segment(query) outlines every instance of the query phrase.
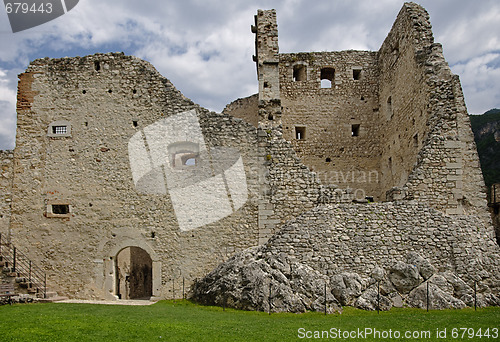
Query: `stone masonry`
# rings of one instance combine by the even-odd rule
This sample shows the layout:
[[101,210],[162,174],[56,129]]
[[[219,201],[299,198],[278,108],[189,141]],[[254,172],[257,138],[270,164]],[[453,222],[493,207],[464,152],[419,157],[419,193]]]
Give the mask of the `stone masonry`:
[[[149,64],[139,59],[118,54],[99,54],[81,58],[45,59],[34,61],[25,73],[20,76],[20,88],[39,95],[18,107],[18,128],[15,154],[13,202],[10,230],[12,242],[24,250],[47,271],[49,283],[58,292],[72,297],[89,298],[115,298],[117,278],[115,270],[115,261],[120,251],[128,247],[139,247],[146,251],[152,258],[153,296],[167,298],[180,295],[184,277],[189,282],[205,273],[233,253],[258,243],[257,219],[258,199],[257,179],[252,178],[258,168],[254,147],[257,143],[256,128],[236,118],[209,112],[192,103],[178,91]],[[208,148],[218,146],[233,147],[241,153],[247,177],[248,198],[243,208],[219,221],[191,231],[180,231],[169,195],[138,193],[133,183],[129,157],[140,159],[141,155],[129,156],[128,143],[133,135],[159,120],[187,110],[195,110]],[[67,206],[69,213],[54,213],[54,206]],[[55,127],[66,127],[63,135],[54,133]],[[191,127],[180,127],[187,131]]]
[[9,228],[11,207],[12,197],[12,188],[13,156],[13,151],[0,151],[0,195],[1,193],[0,202],[0,233],[3,239],[7,240],[9,236]]
[[[442,54],[442,47],[434,41],[427,12],[417,4],[405,3],[379,51],[353,51],[294,53],[279,53],[277,16],[275,10],[258,10],[254,24],[258,94],[228,104],[222,114],[210,112],[189,100],[146,61],[116,52],[82,57],[36,60],[19,76],[16,151],[1,153],[0,231],[47,272],[49,286],[63,295],[76,298],[116,299],[123,296],[169,298],[178,298],[198,280],[229,258],[244,259],[258,247],[301,265],[299,274],[318,278],[353,272],[367,278],[378,267],[386,268],[406,258],[408,251],[420,254],[443,272],[453,272],[468,280],[480,281],[493,296],[498,295],[498,247],[494,242],[494,229],[488,212],[483,179],[458,76],[452,74]],[[298,308],[317,308],[317,298],[309,293],[296,300],[316,302]]]

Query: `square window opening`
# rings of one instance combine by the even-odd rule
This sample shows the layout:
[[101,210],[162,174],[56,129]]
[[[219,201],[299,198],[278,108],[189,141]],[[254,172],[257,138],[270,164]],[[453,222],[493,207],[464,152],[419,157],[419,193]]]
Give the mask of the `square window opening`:
[[362,70],[360,69],[353,69],[353,79],[356,80],[360,80],[361,78]]
[[52,214],[60,215],[64,215],[69,214],[70,210],[69,205],[67,204],[55,204],[51,205],[52,210]]
[[67,126],[52,126],[52,133],[58,135],[67,134]]
[[307,69],[305,65],[298,64],[300,65],[295,65],[293,68],[293,81],[297,82],[300,81],[306,81],[307,79]]
[[305,140],[306,136],[306,127],[300,126],[296,126],[295,129],[295,138],[298,140]]

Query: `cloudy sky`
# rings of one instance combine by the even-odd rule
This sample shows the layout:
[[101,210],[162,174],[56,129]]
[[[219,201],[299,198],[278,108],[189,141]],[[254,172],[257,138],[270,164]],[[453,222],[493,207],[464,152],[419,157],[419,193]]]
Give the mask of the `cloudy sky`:
[[[276,8],[278,15],[280,52],[319,51],[333,51],[349,49],[378,50],[404,2],[399,0],[283,0],[279,1],[223,0],[105,0],[80,0],[77,6],[65,15],[45,24],[22,32],[12,33],[5,9],[0,8],[0,149],[14,148],[15,134],[15,109],[17,77],[33,59],[47,57],[83,56],[100,52],[121,52],[137,56],[150,62],[181,91],[189,98],[207,108],[220,112],[231,100],[257,93],[255,66],[251,59],[254,47],[254,38],[250,28],[257,9]],[[469,112],[476,114],[500,106],[500,2],[496,0],[420,0],[420,4],[430,12],[435,40],[443,44],[445,56],[455,74],[460,75]]]

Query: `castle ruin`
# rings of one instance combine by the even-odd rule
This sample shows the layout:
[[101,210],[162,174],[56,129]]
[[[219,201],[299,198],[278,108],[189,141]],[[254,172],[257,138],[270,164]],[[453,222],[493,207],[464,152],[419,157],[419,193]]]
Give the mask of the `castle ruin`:
[[69,297],[106,299],[129,298],[179,298],[194,282],[237,253],[258,245],[290,256],[329,277],[349,271],[368,276],[377,269],[405,259],[408,252],[418,253],[442,271],[451,271],[464,278],[482,282],[484,292],[498,297],[499,248],[496,244],[479,161],[458,76],[452,74],[439,44],[434,42],[428,13],[416,3],[405,3],[379,51],[354,51],[295,53],[279,53],[276,11],[259,9],[253,26],[259,94],[230,103],[222,114],[210,112],[185,97],[148,62],[116,52],[83,57],[34,60],[19,77],[15,152],[2,152],[0,233],[46,271],[50,288]]

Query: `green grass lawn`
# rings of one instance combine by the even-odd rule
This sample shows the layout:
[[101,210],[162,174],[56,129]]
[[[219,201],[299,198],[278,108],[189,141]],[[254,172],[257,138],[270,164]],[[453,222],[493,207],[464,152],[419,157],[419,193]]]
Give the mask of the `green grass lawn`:
[[[314,337],[315,332],[320,337],[323,330],[330,334],[323,333],[324,340],[347,340],[342,338],[343,331],[349,331],[357,337],[346,339],[352,341],[385,341],[390,340],[407,341],[500,341],[500,308],[494,308],[434,311],[427,312],[419,309],[393,309],[388,312],[369,312],[345,307],[343,314],[324,315],[320,313],[292,314],[270,314],[259,312],[249,312],[211,307],[198,306],[187,301],[164,301],[148,306],[126,306],[79,304],[25,304],[0,306],[0,341],[259,341],[285,341],[308,340],[307,336]],[[489,329],[489,338],[476,336],[470,339],[468,334],[474,330],[475,336],[481,328],[482,335]],[[374,333],[358,335],[358,328],[361,332],[377,330],[381,338],[374,338]],[[407,330],[412,334],[420,334],[419,338],[404,339],[404,335]],[[443,333],[446,328],[446,338],[436,339],[436,329]],[[395,336],[397,330],[401,335],[399,339],[390,339],[388,334]],[[457,339],[452,337],[452,332],[458,333]],[[430,332],[431,339],[425,337],[426,332]],[[471,328],[462,336],[465,331],[459,328]]]

